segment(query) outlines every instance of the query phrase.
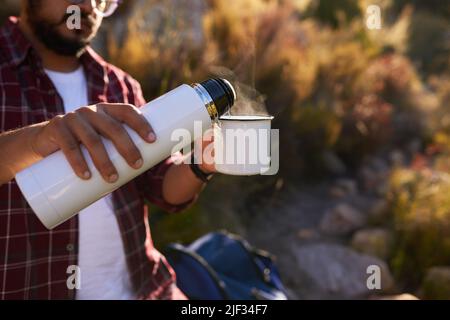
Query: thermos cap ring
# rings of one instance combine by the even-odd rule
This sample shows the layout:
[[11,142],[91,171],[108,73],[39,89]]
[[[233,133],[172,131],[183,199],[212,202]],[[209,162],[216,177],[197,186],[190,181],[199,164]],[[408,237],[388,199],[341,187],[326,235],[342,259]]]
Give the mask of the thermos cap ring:
[[200,84],[209,94],[215,105],[219,116],[220,116],[228,112],[231,107],[233,106],[237,98],[235,89],[233,87],[230,82],[224,79],[217,78],[213,78],[205,81]]

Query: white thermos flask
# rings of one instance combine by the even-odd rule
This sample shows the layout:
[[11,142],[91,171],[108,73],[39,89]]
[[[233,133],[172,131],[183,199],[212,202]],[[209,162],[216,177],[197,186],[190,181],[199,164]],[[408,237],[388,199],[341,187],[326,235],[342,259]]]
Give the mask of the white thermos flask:
[[[93,164],[89,154],[85,148],[80,146],[92,173],[90,180],[82,180],[76,175],[61,150],[56,152],[18,173],[15,177],[17,183],[26,200],[40,220],[48,229],[52,229],[74,216],[81,210],[105,196],[156,165],[170,156],[174,152],[181,150],[185,145],[180,145],[180,141],[173,141],[171,137],[174,130],[179,129],[184,129],[190,132],[192,139],[194,138],[194,122],[201,121],[203,131],[209,129],[217,118],[226,112],[233,106],[236,96],[233,86],[227,80],[215,78],[207,80],[198,84],[188,85],[184,84],[147,104],[140,109],[153,128],[157,136],[157,142],[150,144],[145,141],[129,127],[125,127],[130,136],[142,154],[144,165],[138,170],[130,167],[109,140],[103,139],[107,151],[119,174],[119,180],[113,184],[105,182]],[[173,150],[176,145],[179,150]]]

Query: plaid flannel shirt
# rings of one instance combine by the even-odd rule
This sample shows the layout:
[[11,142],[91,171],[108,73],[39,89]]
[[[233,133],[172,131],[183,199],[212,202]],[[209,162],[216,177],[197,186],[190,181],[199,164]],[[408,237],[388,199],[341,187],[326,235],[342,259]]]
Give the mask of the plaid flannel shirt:
[[[77,265],[79,224],[76,216],[53,230],[48,230],[43,226],[27,203],[14,180],[0,186],[0,299],[75,299],[76,290],[69,290],[66,282],[68,278],[67,268],[72,265]],[[180,153],[170,157],[153,168],[117,190],[113,192],[114,208],[124,244],[129,273],[133,287],[138,297],[142,299],[171,299],[178,293],[175,283],[175,273],[162,255],[154,248],[148,223],[148,209],[145,203],[146,199],[169,212],[181,211],[196,201],[198,194],[190,202],[177,206],[170,205],[162,198],[162,183],[166,172]],[[42,62],[28,40],[18,27],[19,18],[11,17],[0,30],[0,132],[3,132],[48,120],[59,114],[64,114],[63,103],[54,86],[43,70]],[[86,74],[88,86],[89,104],[102,102],[119,103],[129,103],[139,107],[145,104],[139,83],[119,69],[107,63],[89,47],[80,59]]]

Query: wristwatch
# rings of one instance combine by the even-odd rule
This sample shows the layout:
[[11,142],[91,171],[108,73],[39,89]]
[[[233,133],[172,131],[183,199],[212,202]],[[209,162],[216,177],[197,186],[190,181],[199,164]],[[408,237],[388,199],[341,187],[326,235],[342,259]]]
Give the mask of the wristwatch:
[[214,174],[215,173],[210,173],[208,174],[201,170],[199,166],[196,162],[195,159],[194,152],[192,152],[191,155],[191,160],[190,167],[195,176],[205,183],[209,182]]

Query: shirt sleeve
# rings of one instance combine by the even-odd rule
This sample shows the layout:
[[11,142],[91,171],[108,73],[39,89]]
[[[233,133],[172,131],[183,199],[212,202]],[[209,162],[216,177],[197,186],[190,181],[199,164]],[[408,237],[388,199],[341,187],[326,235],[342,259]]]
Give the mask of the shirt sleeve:
[[143,197],[152,203],[170,213],[176,213],[185,210],[193,205],[197,200],[199,196],[197,192],[192,199],[184,203],[177,205],[170,204],[164,199],[162,191],[164,178],[167,172],[174,164],[178,158],[182,157],[182,154],[179,152],[174,154],[140,176],[139,176],[137,181],[139,190],[141,190]]
[[[170,213],[174,213],[182,211],[193,205],[197,200],[199,196],[199,192],[190,200],[182,204],[176,205],[171,204],[166,201],[163,196],[163,182],[167,172],[182,156],[181,152],[177,152],[161,162],[135,179],[135,181],[143,197],[160,208]],[[132,90],[134,94],[134,106],[141,107],[146,104],[140,84],[137,81],[133,80],[131,82]]]

